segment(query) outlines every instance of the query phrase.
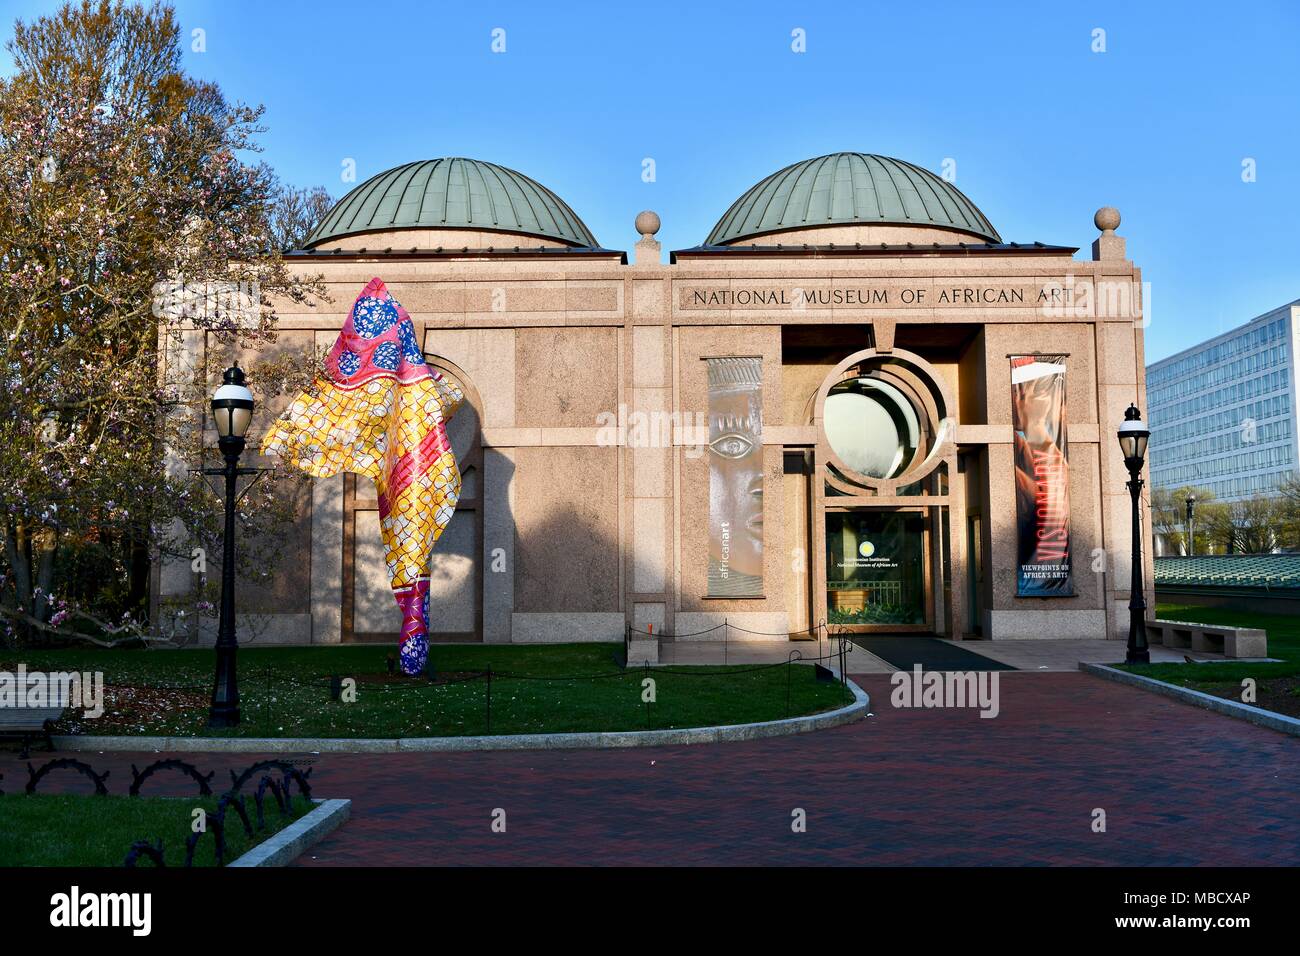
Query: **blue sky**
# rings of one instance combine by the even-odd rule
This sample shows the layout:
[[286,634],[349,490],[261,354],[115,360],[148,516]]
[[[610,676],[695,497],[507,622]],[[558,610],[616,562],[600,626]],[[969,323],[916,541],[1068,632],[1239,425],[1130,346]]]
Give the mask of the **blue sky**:
[[[1153,289],[1147,360],[1158,359],[1300,295],[1300,4],[1012,3],[487,3],[182,0],[176,5],[185,31],[204,30],[206,52],[185,52],[190,72],[219,82],[229,97],[266,105],[265,158],[290,182],[346,193],[341,163],[354,158],[358,180],[405,161],[451,154],[490,160],[523,171],[565,197],[607,247],[631,249],[635,213],[653,207],[664,219],[659,237],[669,250],[698,244],[736,196],[763,176],[793,161],[841,149],[896,155],[938,172],[947,158],[956,162],[956,184],[986,212],[1005,239],[1088,246],[1096,234],[1091,215],[1102,204],[1120,208],[1129,251]],[[50,11],[56,3],[0,0],[4,23]],[[791,31],[806,30],[806,53],[791,52]],[[506,53],[491,52],[493,28],[505,29]],[[1242,182],[1244,159],[1255,160],[1256,182]],[[656,181],[642,181],[642,162],[655,160]],[[1095,29],[1105,30],[1105,52],[1092,52]]]

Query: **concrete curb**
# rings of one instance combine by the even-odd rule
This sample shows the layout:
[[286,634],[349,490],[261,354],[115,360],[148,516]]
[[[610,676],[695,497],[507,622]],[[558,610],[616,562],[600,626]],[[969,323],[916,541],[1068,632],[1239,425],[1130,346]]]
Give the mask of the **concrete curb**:
[[120,752],[313,753],[372,753],[531,750],[641,747],[742,741],[797,734],[840,726],[863,718],[871,703],[868,695],[850,679],[847,683],[855,698],[853,702],[835,710],[810,715],[756,723],[665,730],[382,739],[360,738],[233,738],[117,736],[53,736],[55,750],[81,752]]
[[264,867],[285,866],[340,826],[350,818],[351,801],[346,799],[316,800],[317,805],[313,810],[228,864],[231,867]]
[[1222,698],[1203,692],[1167,683],[1156,679],[1135,674],[1102,664],[1079,662],[1079,670],[1113,681],[1147,690],[1173,699],[1294,736],[1300,736],[1300,719],[1280,714],[1247,704]]

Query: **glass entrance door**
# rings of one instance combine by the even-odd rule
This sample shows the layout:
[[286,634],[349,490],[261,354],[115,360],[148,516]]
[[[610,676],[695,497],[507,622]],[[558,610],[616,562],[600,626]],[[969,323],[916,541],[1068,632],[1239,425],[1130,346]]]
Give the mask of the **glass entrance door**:
[[921,511],[856,509],[826,512],[827,622],[868,630],[923,630],[928,625],[929,587],[926,519]]

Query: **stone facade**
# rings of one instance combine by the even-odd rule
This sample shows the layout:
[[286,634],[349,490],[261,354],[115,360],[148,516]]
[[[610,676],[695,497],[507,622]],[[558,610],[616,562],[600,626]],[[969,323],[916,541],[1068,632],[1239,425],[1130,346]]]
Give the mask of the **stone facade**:
[[[294,258],[295,268],[324,276],[331,300],[308,306],[279,302],[280,349],[329,345],[361,287],[378,275],[413,317],[431,364],[460,381],[470,399],[450,430],[466,482],[462,505],[438,548],[433,575],[434,639],[503,642],[621,640],[630,625],[651,657],[654,634],[695,635],[726,620],[731,639],[817,630],[827,618],[825,520],[829,491],[819,398],[837,367],[850,356],[907,357],[950,403],[948,428],[934,452],[942,475],[921,491],[885,487],[862,506],[909,508],[923,516],[926,542],[926,631],[960,639],[1126,636],[1131,511],[1115,432],[1130,401],[1145,409],[1140,277],[1108,219],[1088,261],[1066,247],[977,242],[965,233],[924,226],[850,225],[793,230],[742,245],[681,250],[663,264],[654,217],[643,214],[632,263],[622,253],[522,240],[482,230],[405,230],[332,240]],[[301,494],[291,556],[264,587],[240,589],[241,629],[255,625],[261,640],[306,643],[395,640],[398,621],[382,562],[373,489],[349,476],[312,482]],[[1049,599],[1017,597],[1010,355],[1038,352],[1068,355],[1068,425],[1075,596]],[[760,598],[722,599],[706,597],[708,478],[700,424],[707,404],[706,357],[759,356],[762,361],[764,589]],[[188,586],[187,569],[168,567],[156,577],[158,601],[176,603]],[[260,407],[248,442],[252,450],[283,401]]]

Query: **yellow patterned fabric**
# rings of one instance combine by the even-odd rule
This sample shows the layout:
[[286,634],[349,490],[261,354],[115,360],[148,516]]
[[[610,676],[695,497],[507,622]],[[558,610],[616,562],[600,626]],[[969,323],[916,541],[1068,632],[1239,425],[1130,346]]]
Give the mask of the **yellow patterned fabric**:
[[318,378],[311,389],[299,395],[262,441],[262,453],[274,453],[313,477],[329,477],[345,471],[373,478],[378,492],[381,530],[391,584],[403,618],[400,655],[403,672],[414,674],[424,670],[427,658],[429,568],[433,546],[450,521],[460,494],[460,476],[444,425],[464,399],[462,390],[425,364],[410,318],[377,277],[360,294],[326,362],[328,378]]

